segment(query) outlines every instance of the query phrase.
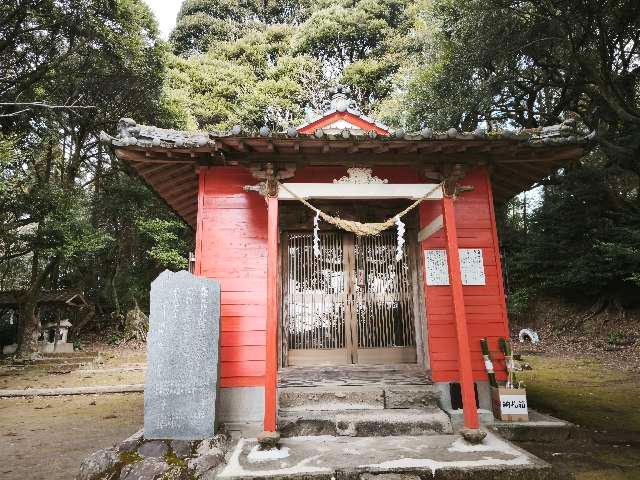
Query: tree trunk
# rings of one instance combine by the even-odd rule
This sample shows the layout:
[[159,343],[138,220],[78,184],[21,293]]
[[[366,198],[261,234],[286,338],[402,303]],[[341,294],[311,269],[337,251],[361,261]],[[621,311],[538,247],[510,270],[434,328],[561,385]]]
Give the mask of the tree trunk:
[[79,309],[77,318],[76,322],[72,326],[69,332],[69,338],[76,339],[83,328],[95,317],[95,313],[96,309],[93,305],[89,305],[83,307]]
[[24,357],[28,357],[38,352],[38,339],[41,329],[40,320],[36,313],[37,306],[42,287],[46,279],[57,265],[60,259],[59,255],[52,258],[42,271],[39,271],[39,251],[35,250],[33,254],[32,265],[31,285],[27,291],[23,294],[19,300],[20,304],[20,319],[18,335],[18,343],[17,354]]
[[38,339],[41,329],[40,319],[36,313],[37,302],[39,294],[39,289],[35,291],[31,289],[22,297],[22,302],[20,310],[20,316],[21,320],[20,324],[21,328],[19,333],[17,353],[22,356],[27,357],[38,351]]

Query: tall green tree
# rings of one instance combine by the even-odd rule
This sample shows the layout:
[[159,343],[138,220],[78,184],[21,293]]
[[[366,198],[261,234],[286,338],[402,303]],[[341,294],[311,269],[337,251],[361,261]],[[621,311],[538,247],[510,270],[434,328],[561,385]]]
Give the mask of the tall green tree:
[[[172,112],[163,108],[164,46],[157,38],[157,26],[148,8],[139,0],[33,0],[2,3],[0,19],[0,102],[0,116],[2,152],[0,199],[2,266],[12,265],[13,276],[3,275],[4,288],[22,288],[19,351],[25,354],[36,350],[39,324],[36,308],[38,295],[43,287],[81,286],[97,292],[106,278],[110,278],[110,263],[114,257],[104,254],[125,243],[119,229],[114,227],[97,202],[113,203],[113,198],[103,196],[109,184],[128,181],[120,167],[99,142],[100,130],[113,131],[119,118],[133,116],[142,121],[163,122]],[[118,219],[116,223],[135,222],[135,217]],[[91,268],[91,259],[104,260]],[[164,208],[163,217],[171,215]],[[121,263],[122,253],[115,259]],[[145,201],[152,201],[148,192]]]
[[247,0],[243,1],[229,0],[185,0],[177,16],[176,25],[171,34],[170,40],[177,55],[188,56],[195,54],[204,53],[218,42],[233,41],[259,25],[278,24],[297,24],[307,17],[308,1],[280,0]]
[[640,66],[640,4],[635,1],[593,1],[577,2],[565,0],[525,1],[503,0],[434,0],[429,14],[438,31],[422,52],[423,64],[412,70],[402,105],[408,113],[405,121],[414,126],[424,121],[437,128],[458,127],[472,129],[479,125],[494,128],[522,127],[529,128],[558,123],[569,115],[576,115],[592,134],[593,141],[605,151],[608,161],[640,173]]
[[186,59],[176,56],[171,60],[167,88],[173,109],[185,127],[226,130],[239,123],[243,128],[256,130],[266,124],[278,129],[286,128],[290,123],[299,123],[303,120],[306,106],[319,102],[317,96],[323,89],[322,65],[310,55],[296,54],[292,46],[294,29],[287,25],[261,25],[236,40],[217,44],[204,54],[193,55]]
[[637,178],[622,169],[604,169],[601,165],[605,160],[596,155],[582,165],[562,172],[544,187],[540,207],[528,212],[522,208],[521,200],[517,199],[502,208],[501,238],[507,261],[509,281],[513,294],[526,290],[532,293],[549,293],[575,301],[596,303],[601,308],[612,305],[620,309],[629,306],[637,306],[640,296],[640,203]]

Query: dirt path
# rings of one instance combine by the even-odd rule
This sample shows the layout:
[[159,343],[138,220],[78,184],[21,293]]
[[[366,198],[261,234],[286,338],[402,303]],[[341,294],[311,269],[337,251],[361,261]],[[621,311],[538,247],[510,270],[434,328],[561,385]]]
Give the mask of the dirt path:
[[110,446],[141,428],[143,421],[143,394],[127,394],[5,399],[0,399],[0,477],[4,480],[68,480],[73,478],[78,470],[80,462],[86,455],[98,449]]
[[[32,365],[20,367],[15,367],[0,364],[0,389],[53,388],[83,386],[114,385],[123,384],[137,384],[144,383],[144,379],[146,363],[146,354],[144,350],[138,350],[123,348],[92,348],[91,352],[95,352],[95,359],[82,364],[79,368],[67,368],[63,365]],[[58,371],[50,374],[50,368]]]

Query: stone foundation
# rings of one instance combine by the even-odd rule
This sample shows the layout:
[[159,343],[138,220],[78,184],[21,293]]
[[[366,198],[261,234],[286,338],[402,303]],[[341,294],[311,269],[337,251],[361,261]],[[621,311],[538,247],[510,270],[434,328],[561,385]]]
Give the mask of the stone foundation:
[[230,437],[225,433],[221,433],[210,439],[193,441],[179,440],[146,440],[143,435],[143,429],[113,447],[94,452],[82,461],[76,480],[167,480],[214,479],[225,464],[225,455],[230,449]]

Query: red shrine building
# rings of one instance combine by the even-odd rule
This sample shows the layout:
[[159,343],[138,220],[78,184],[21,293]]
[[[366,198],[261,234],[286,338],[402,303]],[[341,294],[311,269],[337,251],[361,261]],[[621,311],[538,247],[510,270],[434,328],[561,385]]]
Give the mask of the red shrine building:
[[[394,130],[358,112],[344,95],[336,94],[329,110],[306,124],[276,133],[264,127],[254,133],[235,126],[230,132],[188,132],[162,129],[121,119],[117,136],[105,138],[119,159],[152,188],[196,233],[194,274],[221,281],[219,419],[227,423],[254,423],[268,432],[282,427],[278,405],[279,387],[331,384],[357,385],[386,378],[436,385],[445,411],[463,407],[464,426],[478,428],[478,409],[489,409],[487,379],[479,339],[487,337],[499,381],[506,377],[498,346],[499,337],[510,337],[494,208],[567,163],[580,158],[585,148],[571,121],[556,126],[515,132],[436,132],[428,128],[416,133]],[[422,198],[419,204],[402,216],[403,232],[395,225],[376,236],[356,235],[321,219],[301,198],[330,217],[366,223],[382,223]]]

